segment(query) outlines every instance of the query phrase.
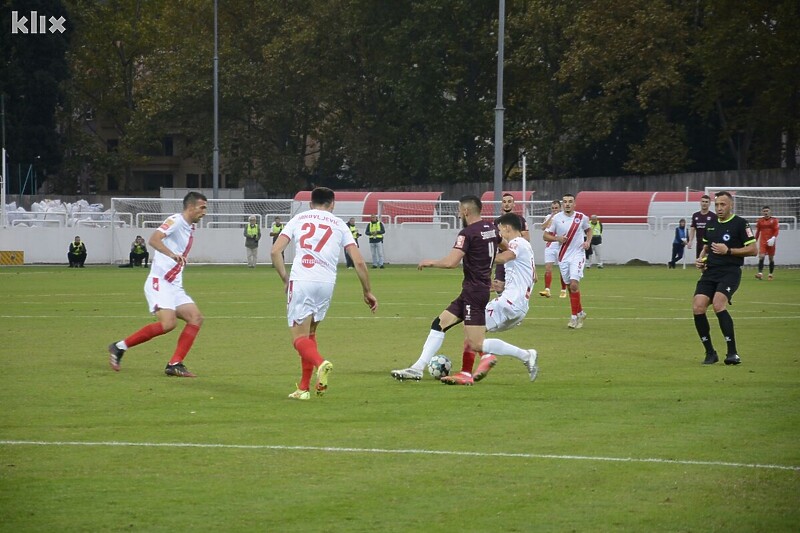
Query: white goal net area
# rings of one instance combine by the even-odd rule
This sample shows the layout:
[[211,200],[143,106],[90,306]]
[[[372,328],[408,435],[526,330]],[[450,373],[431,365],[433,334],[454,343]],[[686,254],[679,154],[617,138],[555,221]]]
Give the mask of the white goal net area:
[[800,187],[786,187],[782,188],[764,187],[706,187],[705,192],[711,199],[713,208],[714,195],[721,191],[728,191],[734,198],[734,213],[753,223],[762,216],[762,208],[766,206],[770,207],[771,215],[778,219],[782,229],[797,229],[800,216]]
[[[384,223],[407,225],[430,225],[443,228],[461,228],[461,223],[459,213],[459,202],[452,200],[379,200],[378,205],[378,214]],[[518,214],[524,216],[529,225],[540,225],[550,212],[550,201],[516,201],[514,211]],[[483,201],[482,206],[482,218],[492,220],[500,214],[501,201]]]
[[[209,199],[207,215],[200,221],[199,226],[210,228],[242,227],[247,225],[250,216],[256,216],[260,225],[264,227],[270,227],[276,217],[281,217],[284,223],[291,217],[295,202],[290,199],[265,199],[257,200],[235,199]],[[182,211],[182,198],[112,198],[111,212],[115,225],[119,227],[156,228],[169,216]]]
[[[285,222],[297,213],[308,209],[308,202],[299,202],[292,199],[263,199],[259,200],[233,199],[209,199],[207,214],[198,225],[207,228],[221,228],[242,227],[246,225],[250,216],[256,216],[261,227],[270,227],[277,216]],[[460,228],[459,202],[452,200],[379,200],[377,213],[382,221],[387,224],[430,225],[441,228]],[[169,216],[182,211],[182,198],[113,198],[110,216],[115,227],[156,228]],[[529,227],[541,225],[550,211],[550,200],[537,201],[516,201],[514,212],[525,217]],[[363,213],[363,208],[355,208],[347,202],[337,203],[334,214],[346,220],[353,216],[359,224],[368,221],[368,216]],[[499,215],[501,201],[483,201],[482,217],[490,221]]]

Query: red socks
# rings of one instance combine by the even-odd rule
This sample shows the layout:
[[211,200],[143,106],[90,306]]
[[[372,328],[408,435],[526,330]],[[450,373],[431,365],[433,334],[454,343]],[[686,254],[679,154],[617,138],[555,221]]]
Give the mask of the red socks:
[[165,332],[161,323],[157,322],[145,326],[136,332],[132,334],[124,340],[125,344],[130,348],[137,345],[145,342],[157,336],[164,334]]
[[173,356],[169,363],[170,365],[179,363],[183,361],[191,347],[199,331],[200,326],[187,323],[179,337],[177,346]]
[[561,288],[562,290],[566,290],[566,286],[567,288],[565,281],[560,277]]
[[569,297],[570,295],[570,301],[571,305],[572,315],[576,315],[582,311],[582,308],[580,298],[580,291],[576,292],[570,292]]
[[465,372],[471,375],[473,370],[474,362],[476,358],[476,353],[470,349],[468,344],[465,339],[464,346],[462,356],[462,365],[461,372]]
[[309,390],[314,367],[320,366],[324,360],[318,351],[315,336],[301,337],[295,340],[293,344],[294,348],[298,351],[301,361],[302,374],[298,389],[303,390]]
[[310,389],[310,383],[314,368],[313,364],[305,360],[301,360],[302,376],[299,384],[298,385],[298,389],[306,391]]
[[549,290],[551,285],[552,279],[552,271],[548,272],[545,272],[545,288]]

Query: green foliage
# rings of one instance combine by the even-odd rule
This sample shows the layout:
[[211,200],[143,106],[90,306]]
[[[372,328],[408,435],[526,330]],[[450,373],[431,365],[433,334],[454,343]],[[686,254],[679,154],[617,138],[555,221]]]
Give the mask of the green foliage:
[[[492,174],[498,3],[470,0],[376,2],[372,0],[315,0],[298,4],[277,1],[229,0],[219,5],[220,146],[222,169],[233,184],[255,179],[270,191],[289,194],[312,183],[367,188],[449,181],[489,181]],[[797,144],[800,109],[797,2],[738,2],[723,0],[688,2],[627,0],[611,3],[598,1],[510,0],[507,4],[505,87],[505,177],[513,174],[519,152],[527,152],[533,178],[761,167],[793,166],[792,150],[783,150],[782,135],[790,146]],[[189,140],[185,153],[211,167],[212,141],[213,3],[209,0],[114,0],[73,0],[67,4],[75,35],[68,55],[72,77],[67,87],[67,106],[61,118],[70,150],[69,169],[125,176],[134,162],[168,134],[179,134]],[[92,139],[90,114],[112,122],[120,144],[112,153]]]
[[[387,372],[415,361],[432,320],[459,291],[461,272],[394,267],[370,273],[381,307],[374,317],[365,309],[353,271],[341,270],[331,309],[318,332],[319,350],[335,364],[327,396],[302,402],[287,400],[300,372],[285,321],[285,294],[272,268],[189,265],[184,284],[204,312],[205,323],[186,362],[197,379],[166,378],[162,369],[173,351],[179,330],[130,349],[118,374],[108,369],[105,346],[149,322],[142,291],[144,269],[39,267],[3,267],[0,272],[4,294],[0,442],[0,469],[1,530],[105,531],[109,530],[342,531],[795,531],[798,520],[800,406],[797,340],[799,271],[778,268],[775,282],[756,282],[747,268],[732,309],[742,366],[701,366],[702,350],[691,319],[691,299],[697,272],[653,267],[612,267],[588,271],[580,287],[588,317],[583,330],[568,330],[569,301],[537,297],[523,325],[497,336],[511,343],[539,349],[541,372],[531,384],[520,362],[503,358],[485,380],[473,387],[446,387],[426,378],[420,383],[395,383]],[[460,325],[448,333],[441,351],[458,363],[463,339]],[[724,345],[712,313],[712,337],[719,350]],[[47,442],[51,445],[23,445],[20,441]],[[84,446],[57,443],[101,443]]]
[[721,124],[720,141],[724,141],[739,168],[777,167],[784,163],[791,169],[796,165],[793,148],[781,156],[781,135],[785,134],[795,145],[800,134],[800,80],[796,74],[800,69],[800,58],[796,52],[796,43],[800,41],[800,29],[795,22],[800,16],[800,6],[797,2],[760,0],[743,4],[734,0],[710,0],[699,4],[697,45],[692,48],[695,66],[702,74],[702,84],[698,91],[698,105],[702,111],[716,116]]

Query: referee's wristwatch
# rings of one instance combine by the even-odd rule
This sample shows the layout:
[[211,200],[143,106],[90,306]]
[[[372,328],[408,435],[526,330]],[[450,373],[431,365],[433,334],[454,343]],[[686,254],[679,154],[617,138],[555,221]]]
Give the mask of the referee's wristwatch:
[[729,247],[727,249],[726,255],[732,255],[732,249],[733,248]]

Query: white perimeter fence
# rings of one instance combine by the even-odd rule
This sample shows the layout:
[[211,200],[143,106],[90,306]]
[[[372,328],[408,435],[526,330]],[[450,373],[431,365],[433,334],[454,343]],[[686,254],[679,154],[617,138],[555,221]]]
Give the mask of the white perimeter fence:
[[[33,217],[22,223],[0,227],[0,251],[23,251],[27,264],[66,264],[67,247],[76,234],[86,243],[88,253],[87,264],[111,264],[127,262],[131,244],[138,234],[146,238],[166,217],[181,210],[180,199],[113,199],[110,210],[70,225],[67,218],[57,217],[38,221]],[[271,240],[268,236],[269,228],[278,216],[285,221],[309,206],[292,200],[231,200],[209,200],[209,212],[198,226],[189,261],[199,263],[237,264],[246,262],[243,229],[251,215],[256,215],[264,233],[259,250],[259,262],[268,263]],[[381,200],[377,210],[387,229],[384,246],[386,261],[391,264],[415,264],[424,258],[444,257],[452,246],[460,227],[457,201],[421,201]],[[697,205],[685,205],[686,213],[663,214],[658,216],[602,216],[604,225],[602,255],[605,264],[624,264],[634,259],[664,265],[670,258],[674,229],[681,218],[689,219]],[[800,233],[795,216],[772,211],[782,222],[775,261],[780,265],[800,265]],[[541,224],[549,211],[550,201],[516,203],[528,222],[536,261],[542,264],[544,243],[541,237]],[[339,202],[333,213],[344,220],[354,218],[361,232],[365,233],[368,217],[353,203]],[[491,219],[499,209],[499,202],[484,202],[484,216]],[[358,240],[362,253],[369,263],[371,259],[367,238],[363,236]],[[693,249],[687,251],[685,260],[690,264],[695,256]],[[760,214],[745,213],[745,217],[752,223]],[[755,264],[756,258],[747,258],[747,264]],[[289,249],[285,260],[291,261],[292,255]]]

